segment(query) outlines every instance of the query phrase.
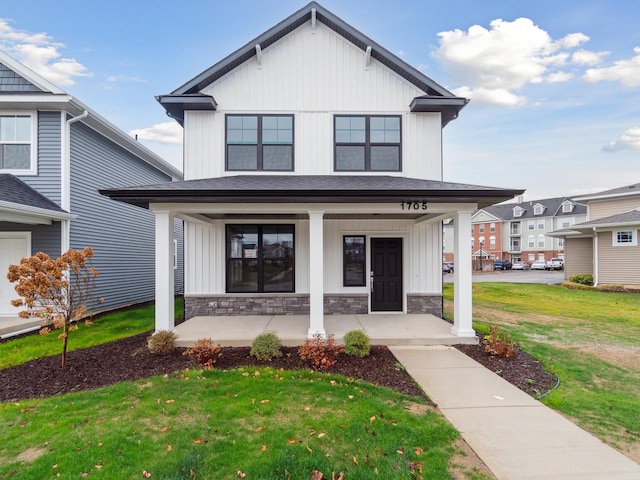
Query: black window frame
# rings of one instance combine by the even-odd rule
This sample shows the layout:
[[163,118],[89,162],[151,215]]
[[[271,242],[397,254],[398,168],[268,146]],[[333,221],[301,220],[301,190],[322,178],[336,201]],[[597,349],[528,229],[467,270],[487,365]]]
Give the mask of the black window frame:
[[[283,172],[291,172],[295,170],[295,114],[248,114],[229,114],[225,115],[225,171],[249,172],[256,171]],[[273,145],[275,144],[263,143],[263,119],[267,117],[286,117],[291,118],[291,164],[289,169],[265,169],[263,166],[263,149],[265,145]],[[228,135],[229,131],[228,121],[233,117],[255,117],[257,120],[257,134],[256,147],[257,151],[256,168],[230,168],[229,161],[229,146],[238,144],[229,143]],[[285,146],[290,144],[281,144]]]
[[[343,253],[343,287],[359,287],[366,286],[366,239],[366,235],[343,235],[342,249]],[[347,248],[347,238],[358,238],[362,240],[363,250],[361,260],[353,260],[347,258],[348,253]],[[347,269],[348,265],[352,265],[355,264],[362,264],[362,277],[358,283],[349,283],[347,276]]]
[[[334,168],[334,172],[402,172],[403,167],[402,156],[402,115],[374,115],[352,114],[342,114],[338,115],[334,115],[333,128],[333,146]],[[371,133],[370,120],[373,118],[396,118],[399,122],[399,141],[395,143],[371,142]],[[337,118],[365,118],[365,142],[338,142],[336,138]],[[364,146],[364,169],[359,170],[353,169],[339,169],[337,163],[337,149],[341,146]],[[398,146],[398,169],[371,169],[371,147],[376,147],[379,146]]]
[[[225,293],[295,293],[295,272],[296,236],[294,224],[225,224]],[[276,290],[265,290],[264,266],[263,235],[265,227],[270,228],[277,227],[290,228],[292,237],[292,255],[290,259],[292,266],[292,277],[290,289]],[[256,258],[257,268],[257,290],[242,290],[232,289],[230,276],[232,271],[231,266],[232,262],[239,259],[231,256],[230,228],[256,228],[257,232]]]

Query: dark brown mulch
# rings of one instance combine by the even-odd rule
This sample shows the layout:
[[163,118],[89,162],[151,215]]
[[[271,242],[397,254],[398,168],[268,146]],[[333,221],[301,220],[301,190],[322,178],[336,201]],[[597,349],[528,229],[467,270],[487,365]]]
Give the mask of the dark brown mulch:
[[[0,401],[5,402],[28,398],[45,397],[77,391],[93,389],[120,382],[168,373],[193,366],[190,359],[182,355],[182,348],[169,355],[156,355],[149,352],[146,341],[149,334],[141,334],[129,338],[67,353],[67,368],[61,369],[59,355],[37,359],[11,368],[0,370]],[[412,396],[425,396],[413,379],[399,364],[397,360],[385,346],[373,346],[369,357],[357,358],[341,354],[336,364],[328,371],[387,387]],[[537,392],[545,392],[555,384],[555,379],[542,368],[541,364],[522,352],[516,358],[503,360],[488,357],[482,350],[482,346],[461,346],[459,349],[527,392],[535,396]],[[283,347],[283,356],[275,358],[270,362],[261,362],[249,355],[250,347],[224,347],[222,356],[216,365],[216,369],[226,369],[250,365],[289,369],[308,368],[308,364],[301,360],[297,352],[297,348]]]
[[516,356],[512,358],[502,358],[488,355],[484,350],[481,336],[479,345],[458,345],[456,348],[480,363],[490,370],[535,398],[538,398],[555,387],[557,380],[555,376],[549,372],[545,370],[543,365],[528,354],[522,350],[518,350]]

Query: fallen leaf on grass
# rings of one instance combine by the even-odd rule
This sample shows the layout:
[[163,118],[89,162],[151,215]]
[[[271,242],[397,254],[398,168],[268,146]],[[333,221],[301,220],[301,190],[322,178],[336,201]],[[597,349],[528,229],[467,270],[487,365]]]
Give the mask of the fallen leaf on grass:
[[202,440],[200,439],[196,439],[192,440],[193,443],[197,445],[201,444],[202,442]]
[[323,433],[319,433],[321,434],[318,434],[318,438],[322,438],[327,434]]
[[160,432],[165,432],[170,429],[171,429],[171,426],[169,425],[166,426],[160,429]]
[[262,399],[260,403],[263,404],[269,403],[269,400],[268,399],[264,399],[263,401]]
[[172,445],[167,445],[166,450],[168,451],[172,451],[173,448]]
[[150,472],[144,471],[142,473],[142,477],[145,478],[150,478],[152,476]]
[[291,439],[287,441],[288,444],[292,444],[292,445],[297,443],[297,440]]
[[369,421],[371,422],[369,423],[373,423],[376,419],[377,418],[374,414],[374,416],[370,417]]
[[237,471],[237,478],[244,478],[246,477],[246,473],[245,473],[241,471]]
[[267,428],[265,427],[267,426],[262,425],[264,426],[256,427],[258,428],[254,429],[255,432],[259,432]]
[[269,448],[265,445],[262,445],[261,450],[262,452],[263,450],[263,452],[267,450]]
[[354,456],[352,459],[352,460],[355,465],[359,465],[357,458]]
[[175,400],[171,399],[170,400],[166,400],[166,402],[164,403],[170,404],[175,402]]

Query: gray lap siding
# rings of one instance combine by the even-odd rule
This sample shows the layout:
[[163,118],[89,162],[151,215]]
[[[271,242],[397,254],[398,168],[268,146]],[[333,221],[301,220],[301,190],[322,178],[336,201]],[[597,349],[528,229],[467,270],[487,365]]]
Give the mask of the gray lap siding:
[[[71,134],[71,212],[79,217],[71,222],[70,243],[72,248],[81,249],[89,245],[96,252],[92,263],[100,272],[97,283],[96,297],[104,297],[104,303],[96,310],[104,310],[132,304],[153,299],[155,294],[155,217],[150,211],[112,200],[99,194],[97,189],[166,182],[172,179],[79,122],[72,125]],[[176,291],[182,292],[182,269],[177,269],[176,274]],[[176,238],[182,240],[182,222],[176,222],[176,228],[179,232]]]

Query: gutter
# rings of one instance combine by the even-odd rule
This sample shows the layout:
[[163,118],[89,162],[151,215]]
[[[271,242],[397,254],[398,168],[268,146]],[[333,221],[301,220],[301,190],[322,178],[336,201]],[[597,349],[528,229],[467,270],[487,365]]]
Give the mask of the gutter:
[[598,257],[599,259],[598,250],[598,236],[597,231],[595,225],[593,228],[593,252],[594,274],[594,287],[598,285]]

